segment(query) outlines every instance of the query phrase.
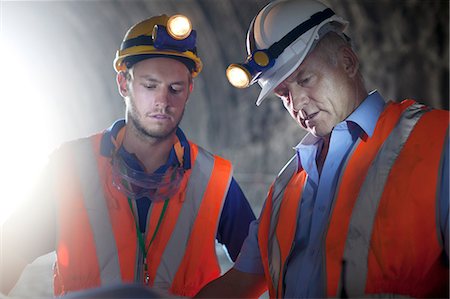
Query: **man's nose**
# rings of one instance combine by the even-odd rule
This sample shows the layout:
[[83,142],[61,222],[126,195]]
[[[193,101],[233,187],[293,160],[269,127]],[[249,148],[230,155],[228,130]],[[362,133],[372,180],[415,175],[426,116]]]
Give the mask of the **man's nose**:
[[156,94],[155,97],[155,105],[159,107],[165,107],[169,105],[169,103],[170,99],[168,90],[166,89],[161,88]]
[[298,112],[302,109],[308,104],[310,100],[306,92],[300,89],[296,88],[295,88],[291,90],[291,96],[293,108],[296,112]]

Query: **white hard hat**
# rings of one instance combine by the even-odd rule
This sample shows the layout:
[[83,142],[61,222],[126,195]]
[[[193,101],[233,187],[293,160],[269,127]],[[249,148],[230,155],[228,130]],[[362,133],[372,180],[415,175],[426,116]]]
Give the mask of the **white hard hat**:
[[269,65],[261,70],[260,69],[256,77],[252,73],[253,80],[250,84],[257,81],[262,89],[256,103],[259,106],[264,99],[268,96],[270,92],[291,74],[302,62],[306,56],[322,35],[330,31],[335,31],[341,33],[349,23],[340,17],[335,15],[333,11],[323,4],[317,1],[311,0],[279,0],[270,3],[263,8],[253,20],[247,34],[247,52],[249,56],[246,66],[250,64],[251,57],[256,53],[263,51],[268,52],[268,56],[274,56],[273,53],[276,52],[275,57],[270,58],[275,61],[270,64],[264,61],[264,65]]

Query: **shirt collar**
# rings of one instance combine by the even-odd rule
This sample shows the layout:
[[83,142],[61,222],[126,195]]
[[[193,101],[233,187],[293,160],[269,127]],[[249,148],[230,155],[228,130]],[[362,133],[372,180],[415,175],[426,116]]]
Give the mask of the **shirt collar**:
[[[126,124],[125,119],[120,119],[115,122],[107,129],[103,133],[100,148],[100,154],[106,157],[111,157],[113,153],[116,149],[113,140],[116,139],[119,132]],[[187,170],[191,168],[190,151],[190,146],[188,141],[185,135],[181,129],[177,128],[176,134],[179,141],[184,151],[183,156],[183,168]],[[127,162],[131,166],[137,170],[141,170],[142,167],[136,157],[132,154],[128,153],[121,144],[118,152]],[[180,164],[177,157],[174,147],[172,147],[169,157],[165,164],[155,172],[163,172],[170,166]]]
[[314,165],[318,150],[322,148],[323,144],[323,139],[315,136],[310,133],[307,133],[298,145],[294,148],[296,151],[297,158],[299,163],[298,164],[298,171],[305,168],[305,170],[311,178],[318,178],[318,174],[317,169]]
[[371,92],[366,98],[357,108],[354,112],[347,117],[346,122],[352,122],[358,125],[367,136],[370,137],[372,136],[377,122],[380,115],[384,109],[385,105],[385,102],[381,95],[375,90]]
[[[356,110],[349,115],[344,121],[337,125],[338,126],[345,123],[351,122],[357,125],[367,136],[372,137],[377,121],[385,106],[385,102],[382,96],[375,90],[370,92],[364,101],[358,106]],[[309,162],[303,160],[303,163],[315,163],[315,159],[317,152],[323,145],[322,138],[314,136],[310,133],[307,133],[298,145],[294,147],[299,161],[299,170],[307,165],[302,166],[302,157],[314,157],[314,159],[308,159]],[[350,130],[356,126],[350,127],[346,126]]]

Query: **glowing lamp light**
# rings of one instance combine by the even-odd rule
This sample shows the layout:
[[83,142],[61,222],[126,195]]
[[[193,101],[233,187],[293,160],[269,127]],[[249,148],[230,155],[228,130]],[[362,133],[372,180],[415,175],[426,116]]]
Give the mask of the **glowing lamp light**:
[[[53,117],[52,109],[48,106],[45,95],[40,92],[45,84],[36,80],[43,72],[41,68],[26,61],[27,54],[7,43],[3,40],[0,52],[3,57],[10,57],[4,61],[4,67],[9,71],[0,73],[0,82],[4,83],[5,87],[2,91],[2,109],[10,112],[3,114],[4,127],[14,126],[3,131],[2,139],[10,141],[10,145],[0,147],[0,164],[2,168],[0,179],[6,188],[0,202],[0,227],[8,217],[25,199],[30,198],[45,165],[49,154],[55,146],[56,142],[52,125],[50,121]],[[32,72],[39,69],[39,75]]]
[[250,85],[251,75],[244,67],[238,64],[231,64],[227,69],[226,71],[226,75],[228,79],[228,80],[234,87],[239,88],[245,88],[249,86]]
[[180,40],[187,38],[190,34],[192,30],[192,25],[190,21],[187,17],[177,14],[179,15],[175,15],[171,16],[167,22],[167,30],[170,35],[175,39]]

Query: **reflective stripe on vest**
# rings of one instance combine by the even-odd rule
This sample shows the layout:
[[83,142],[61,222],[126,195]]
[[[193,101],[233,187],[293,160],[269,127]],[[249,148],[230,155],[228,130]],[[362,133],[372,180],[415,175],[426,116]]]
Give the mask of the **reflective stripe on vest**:
[[[66,147],[71,151],[65,158],[76,157],[76,172],[65,181],[79,180],[80,195],[75,187],[68,192],[70,200],[61,204],[60,209],[61,214],[71,215],[68,205],[83,205],[77,211],[83,215],[87,214],[86,219],[77,225],[77,219],[68,222],[61,216],[59,221],[62,228],[66,228],[61,231],[61,240],[58,252],[58,268],[55,272],[55,294],[122,281],[142,281],[141,269],[134,220],[125,197],[111,185],[109,159],[98,155],[101,136],[100,134],[88,139],[79,140]],[[223,205],[232,176],[232,167],[230,162],[208,152],[190,143],[192,168],[186,172],[178,192],[169,201],[166,214],[153,244],[149,249],[150,284],[166,290],[170,288],[178,295],[193,296],[202,286],[220,275],[220,269],[215,252],[215,241],[218,224]],[[90,260],[89,264],[81,266],[71,263],[61,264],[61,256],[75,257],[80,255],[82,245],[75,242],[65,242],[66,235],[75,230],[74,226],[84,227],[86,237],[92,234],[93,250],[87,249],[86,254]],[[153,232],[162,209],[162,202],[154,202],[149,212],[147,232]],[[184,273],[195,272],[199,275],[185,279]],[[202,246],[201,250],[192,252],[194,246]],[[199,264],[194,271],[190,268],[193,264]],[[147,233],[147,245],[152,235]],[[78,240],[84,241],[85,236],[79,236]]]
[[[214,156],[214,163],[211,175],[208,179],[209,181],[204,192],[204,200],[201,202],[197,212],[198,216],[191,230],[191,235],[194,236],[189,239],[185,248],[184,257],[174,278],[171,289],[172,293],[192,297],[207,283],[220,276],[220,267],[215,249],[215,243],[218,225],[224,203],[232,178],[232,166],[230,162],[217,156]],[[205,159],[211,159],[212,155],[202,149]],[[199,148],[199,156],[201,148]]]
[[[423,267],[429,267],[431,276],[442,276],[441,264],[435,264],[443,250],[434,240],[437,236],[438,227],[435,220],[437,206],[435,200],[438,169],[438,159],[441,155],[444,138],[448,125],[448,113],[438,110],[428,111],[422,106],[406,100],[400,104],[390,106],[388,110],[380,116],[380,120],[373,137],[367,142],[361,142],[349,161],[343,176],[331,218],[326,240],[327,292],[328,296],[337,296],[341,294],[344,275],[346,295],[359,296],[378,293],[394,295],[427,296],[427,292],[434,291],[440,292],[443,280],[433,277],[437,288],[427,282],[428,278],[418,278],[421,264],[412,255],[410,260],[395,256],[400,251],[404,257],[412,249],[396,243],[424,241],[423,236],[416,233],[415,225],[423,225],[423,229],[430,238],[429,245],[419,259],[425,260]],[[421,217],[421,222],[406,220]],[[394,230],[396,235],[401,234],[401,239],[393,236]],[[412,267],[409,271],[403,272],[405,267]],[[410,194],[412,189],[414,194],[420,194],[415,197]],[[417,174],[417,167],[424,171]],[[345,269],[341,268],[345,259]],[[403,278],[395,278],[396,274]],[[411,171],[416,175],[410,176]]]
[[98,269],[100,270],[101,286],[110,283],[117,283],[121,281],[120,268],[118,258],[118,252],[113,232],[105,197],[102,189],[97,167],[97,162],[94,151],[92,149],[92,139],[81,139],[78,143],[74,143],[74,148],[77,172],[82,175],[79,176],[80,184],[83,195],[84,204],[88,215],[91,228],[93,233],[98,261]]
[[[161,258],[164,262],[164,265],[159,265],[154,282],[154,285],[158,285],[162,283],[172,282],[178,268],[183,258],[182,252],[185,253],[193,222],[197,217],[202,200],[207,187],[208,181],[212,173],[214,158],[210,154],[205,152],[199,148],[198,154],[192,172],[186,192],[186,198],[192,198],[192,202],[191,205],[183,205],[182,207],[174,229],[167,244],[168,248],[177,248],[177,250],[165,250]],[[199,165],[203,165],[203,171],[201,171]]]
[[389,174],[411,132],[418,121],[425,111],[422,105],[414,104],[407,108],[401,117],[398,124],[392,131],[377,154],[370,167],[367,173],[363,184],[360,189],[359,194],[352,212],[348,232],[343,258],[346,262],[346,279],[345,284],[347,293],[350,297],[363,296],[365,288],[367,276],[367,263],[360,263],[367,260],[373,226],[380,199],[382,194]]
[[[305,172],[298,170],[298,159],[296,154],[288,163],[280,173],[273,185],[266,201],[260,220],[260,227],[268,227],[268,230],[259,230],[258,237],[266,277],[269,281],[269,291],[274,298],[273,294],[277,294],[278,297],[282,297],[283,289],[282,285],[283,281],[282,276],[284,272],[285,262],[290,252],[296,228],[296,221],[298,214],[298,208],[301,198],[303,189],[307,176]],[[268,256],[270,258],[267,264]]]

